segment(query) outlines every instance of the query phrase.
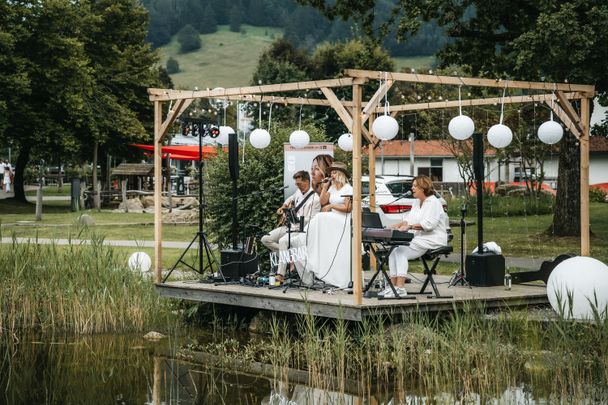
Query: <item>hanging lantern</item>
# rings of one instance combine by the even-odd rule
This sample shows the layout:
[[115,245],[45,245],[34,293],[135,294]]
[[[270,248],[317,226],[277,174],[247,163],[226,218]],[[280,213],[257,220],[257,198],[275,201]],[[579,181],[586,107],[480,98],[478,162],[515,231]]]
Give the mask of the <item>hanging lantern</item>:
[[461,84],[458,89],[459,105],[459,115],[451,119],[448,126],[448,131],[452,137],[458,140],[465,140],[469,138],[473,133],[475,128],[473,120],[469,117],[462,114],[461,89]]
[[309,143],[310,142],[310,138],[307,132],[303,130],[296,130],[291,133],[289,139],[290,145],[297,149],[298,149],[306,147]]
[[217,138],[216,137],[216,142],[224,146],[228,144],[229,142],[229,135],[235,132],[232,127],[228,126],[220,126],[219,129],[219,134]]
[[543,123],[538,129],[538,136],[541,141],[546,144],[551,145],[558,143],[562,139],[563,135],[563,128],[559,123],[552,120],[550,120]]
[[345,133],[340,136],[338,140],[338,146],[343,150],[348,152],[353,150],[353,141],[352,134],[348,133]]
[[505,125],[501,124],[496,124],[490,128],[487,135],[489,143],[495,148],[502,148],[507,147],[511,143],[513,135],[511,129]]
[[264,149],[270,144],[271,138],[270,134],[267,130],[258,128],[252,131],[250,135],[250,142],[253,147],[257,149]]
[[384,140],[389,140],[393,139],[397,135],[399,128],[398,123],[396,119],[389,115],[383,115],[374,120],[372,127],[373,134],[379,139]]
[[458,115],[450,120],[448,127],[448,131],[452,137],[458,140],[465,140],[469,138],[473,133],[475,128],[473,120],[469,117],[465,115]]

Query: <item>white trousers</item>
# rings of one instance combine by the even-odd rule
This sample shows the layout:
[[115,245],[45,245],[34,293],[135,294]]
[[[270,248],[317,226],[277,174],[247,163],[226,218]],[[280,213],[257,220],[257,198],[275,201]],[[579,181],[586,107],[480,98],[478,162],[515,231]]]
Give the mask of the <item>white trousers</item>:
[[[273,252],[287,251],[289,247],[289,240],[288,229],[285,225],[272,230],[261,238],[261,243]],[[286,263],[280,261],[278,265],[277,272],[278,274],[285,275]],[[292,240],[295,235],[296,234],[292,234],[291,236]]]
[[391,277],[406,277],[408,270],[408,260],[416,259],[424,255],[428,249],[414,246],[398,246],[393,251],[389,257],[389,269]]

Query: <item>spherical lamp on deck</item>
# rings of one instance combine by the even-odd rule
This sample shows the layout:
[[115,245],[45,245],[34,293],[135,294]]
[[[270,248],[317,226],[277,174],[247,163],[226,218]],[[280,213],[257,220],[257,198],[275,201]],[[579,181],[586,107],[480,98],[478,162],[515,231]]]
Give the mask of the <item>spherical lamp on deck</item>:
[[296,130],[291,133],[289,139],[290,145],[297,149],[298,149],[306,147],[309,143],[310,141],[310,137],[308,133],[306,131],[302,130]]
[[253,147],[257,149],[263,149],[267,147],[270,143],[271,137],[268,131],[264,129],[259,128],[252,131],[250,135],[250,142]]
[[217,143],[222,145],[223,146],[227,145],[229,142],[229,135],[235,132],[233,128],[229,126],[220,126],[219,129],[219,134],[216,140]]
[[550,120],[543,123],[538,129],[538,136],[541,141],[546,144],[551,145],[558,143],[562,139],[563,135],[563,128],[557,121]]
[[338,146],[343,150],[348,152],[353,150],[353,141],[352,134],[348,133],[345,133],[340,136],[338,140]]

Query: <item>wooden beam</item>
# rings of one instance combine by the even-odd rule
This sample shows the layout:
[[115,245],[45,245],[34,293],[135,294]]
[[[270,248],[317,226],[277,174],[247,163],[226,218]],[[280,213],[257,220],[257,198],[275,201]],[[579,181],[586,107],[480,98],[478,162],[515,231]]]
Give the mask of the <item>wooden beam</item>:
[[174,108],[170,110],[168,116],[161,126],[160,133],[159,135],[162,141],[166,135],[170,127],[175,121],[191,104],[195,100],[191,99],[186,100],[179,100]]
[[577,91],[588,93],[594,93],[596,88],[592,85],[587,85],[564,83],[551,83],[495,79],[473,78],[453,76],[426,75],[422,74],[373,71],[352,69],[345,69],[344,75],[353,78],[365,78],[373,80],[384,80],[385,78],[397,81],[402,81],[414,83],[424,83],[446,85],[463,85],[477,87],[503,88],[505,87],[513,89],[542,90],[551,91],[556,90],[572,92]]
[[[256,102],[270,102],[278,104],[291,105],[309,105],[330,107],[331,105],[328,100],[302,97],[301,98],[295,97],[287,97],[268,95],[236,95],[224,97],[224,99],[233,101]],[[352,104],[352,102],[340,102],[346,106]]]
[[352,240],[352,267],[351,267],[353,282],[353,296],[355,305],[362,305],[362,274],[361,248],[362,238],[361,233],[362,229],[361,224],[361,154],[362,144],[361,139],[362,135],[361,126],[362,128],[361,109],[362,90],[360,85],[355,84],[353,87],[353,101],[354,105],[352,110],[353,124],[352,128],[353,144],[353,170],[352,181],[353,185],[352,218],[353,233]]
[[391,80],[389,80],[384,82],[376,92],[370,99],[363,109],[362,123],[364,124],[369,118],[372,113],[373,115],[373,109],[377,107],[382,100],[382,99],[388,92],[394,83],[395,82]]
[[162,119],[162,103],[156,100],[154,103],[154,210],[155,260],[155,279],[156,283],[160,283],[162,279],[162,179],[162,139],[161,135]]
[[[375,142],[368,145],[368,163],[369,185],[369,197],[370,209],[372,212],[376,212],[376,196],[375,192],[376,188],[375,180],[376,174],[375,166],[376,154]],[[369,254],[370,264],[370,269],[375,272],[377,269],[377,261],[375,256],[370,250]],[[371,114],[369,118],[369,124],[370,128],[373,126],[374,114]],[[371,134],[372,139],[375,140],[375,137]]]
[[353,82],[353,78],[342,78],[338,79],[334,79],[311,81],[275,84],[243,87],[230,88],[224,89],[220,88],[211,90],[198,90],[192,91],[152,88],[148,88],[148,92],[150,101],[164,101],[184,99],[213,98],[223,98],[234,95],[242,95],[267,94],[277,92],[284,92],[317,89],[324,87],[341,87],[350,86]]
[[581,135],[581,131],[573,123],[570,118],[560,106],[560,105],[556,103],[552,103],[551,101],[544,101],[553,111],[567,128],[574,136],[580,139]]
[[[334,109],[341,119],[347,128],[348,131],[352,133],[353,131],[353,119],[351,115],[334,93],[331,89],[327,88],[321,88],[321,90],[328,100],[330,104]],[[360,129],[365,138],[371,143],[371,137],[368,130],[362,125]]]
[[581,133],[584,132],[584,127],[582,123],[581,124],[581,119],[568,99],[563,92],[557,91],[556,93],[561,107],[565,112],[573,123]]
[[[393,116],[395,112],[404,111],[428,110],[447,108],[458,108],[460,104],[458,100],[453,100],[451,101],[444,101],[420,103],[391,106],[390,109]],[[504,97],[504,104],[511,104],[535,102],[541,102],[550,101],[554,95],[551,94],[540,94],[536,95],[514,96]],[[494,97],[492,98],[472,99],[462,100],[462,106],[464,107],[482,105],[499,105],[502,101],[502,97]],[[584,98],[581,93],[575,92],[573,93],[565,93],[565,96],[569,99],[573,99]],[[380,107],[375,110],[376,113],[381,114],[384,110]]]
[[580,193],[581,241],[581,256],[590,256],[590,226],[589,203],[589,148],[590,126],[590,99],[581,99],[581,122],[583,129],[581,136],[579,139],[580,145]]

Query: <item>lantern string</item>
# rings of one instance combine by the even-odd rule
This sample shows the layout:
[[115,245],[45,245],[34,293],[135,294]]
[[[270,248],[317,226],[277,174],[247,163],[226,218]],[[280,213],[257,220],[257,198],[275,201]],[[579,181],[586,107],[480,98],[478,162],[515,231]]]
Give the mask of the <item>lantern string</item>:
[[271,129],[272,109],[274,104],[274,100],[270,102],[269,111],[268,128],[269,133]]
[[461,94],[461,90],[462,84],[460,84],[458,88],[458,92],[459,108],[459,115],[462,115],[462,109]]
[[550,118],[552,122],[553,120],[553,111],[555,99],[556,83],[553,84],[553,89],[551,103]]
[[302,115],[303,101],[301,100],[300,108],[299,110],[299,114],[298,119],[299,117],[298,124],[298,130],[301,130],[301,123]]
[[506,93],[507,88],[507,84],[505,81],[505,86],[503,90],[503,94],[501,98],[501,107],[500,124],[503,124],[504,110],[504,101]]

